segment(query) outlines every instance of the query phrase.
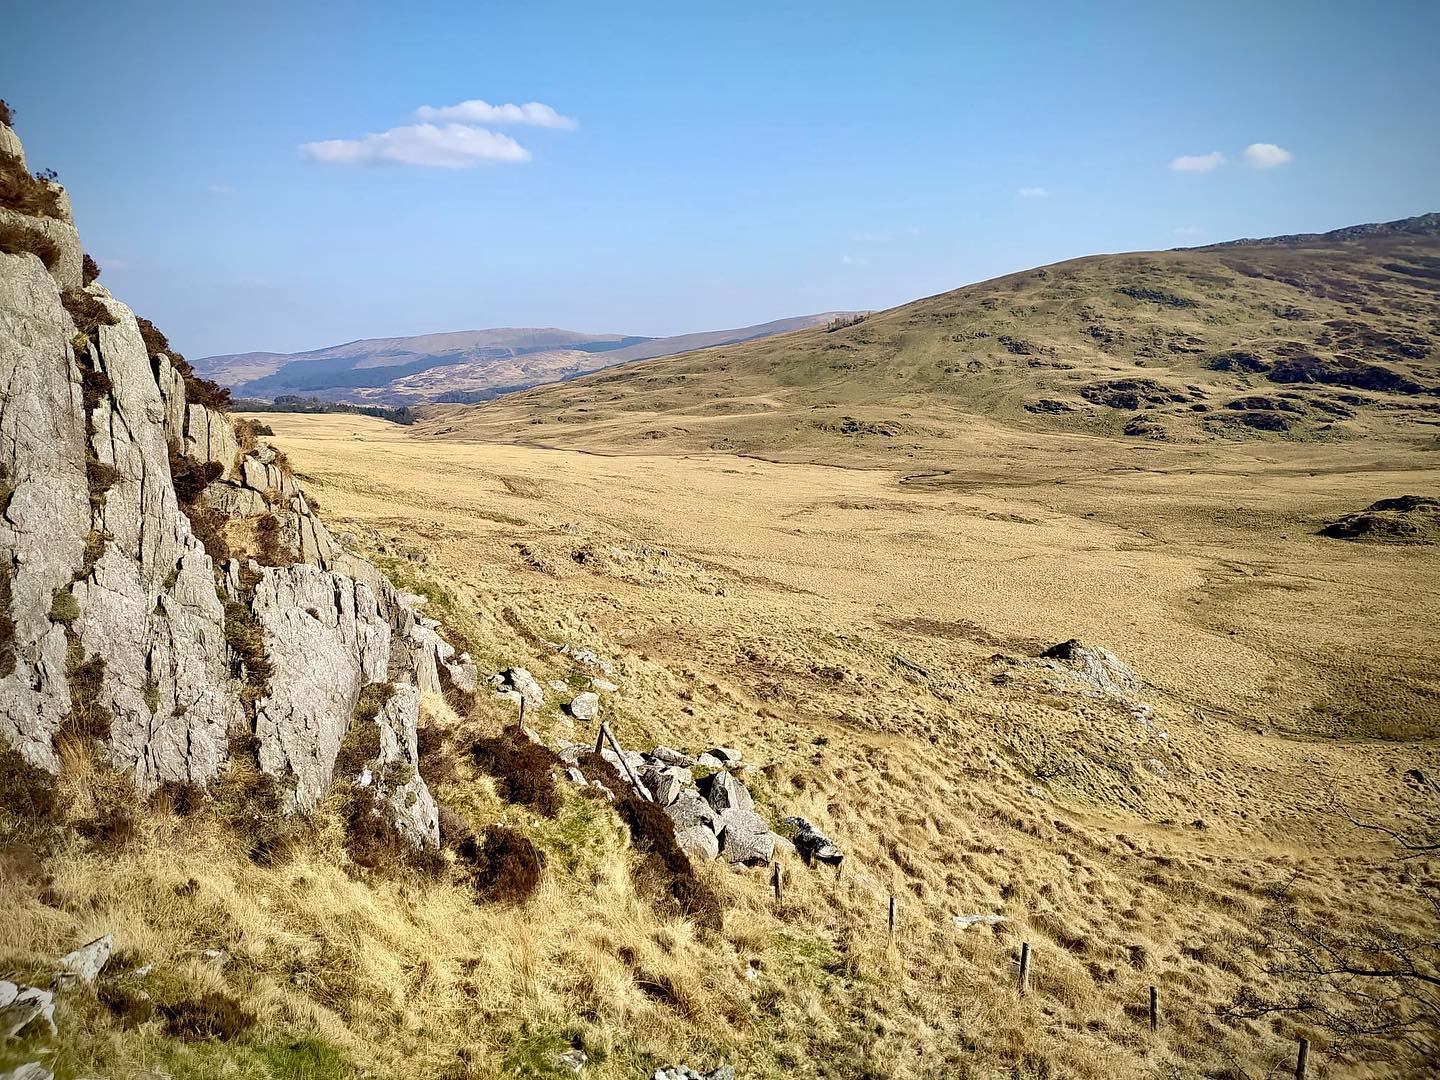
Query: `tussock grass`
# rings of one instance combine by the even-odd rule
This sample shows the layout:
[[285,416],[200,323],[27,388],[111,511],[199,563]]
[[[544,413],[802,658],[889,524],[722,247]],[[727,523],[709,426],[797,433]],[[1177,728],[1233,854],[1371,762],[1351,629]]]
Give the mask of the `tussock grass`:
[[49,237],[39,230],[12,221],[2,221],[0,225],[0,253],[9,254],[33,254],[39,258],[47,270],[53,270],[60,257],[60,249]]
[[[24,215],[57,218],[61,216],[59,192],[42,178],[28,172],[17,157],[9,154],[0,154],[0,206]],[[48,173],[44,176],[54,177]]]

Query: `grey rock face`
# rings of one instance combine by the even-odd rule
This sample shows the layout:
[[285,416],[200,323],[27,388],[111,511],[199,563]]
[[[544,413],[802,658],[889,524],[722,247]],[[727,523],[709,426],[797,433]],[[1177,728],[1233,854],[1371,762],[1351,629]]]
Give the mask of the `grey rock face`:
[[50,991],[32,987],[20,986],[12,982],[0,981],[0,1039],[13,1038],[36,1022],[44,1022],[52,1036],[57,1033],[54,1017],[54,994]]
[[60,304],[58,284],[34,255],[0,255],[0,458],[6,474],[0,484],[12,491],[0,521],[0,573],[10,574],[15,635],[15,666],[0,679],[0,738],[38,768],[59,771],[52,738],[69,710],[65,634],[49,617],[53,593],[70,581],[80,562],[91,519],[85,472],[85,430],[78,371],[69,341],[74,329]]
[[657,746],[651,752],[650,756],[656,760],[665,764],[683,767],[687,769],[694,767],[697,763],[694,757],[666,746]]
[[222,468],[221,479],[236,479],[239,444],[233,427],[228,418],[202,405],[189,404],[186,411],[184,450],[186,456],[198,462],[219,464]]
[[720,762],[724,768],[736,768],[742,763],[743,757],[739,750],[731,747],[716,747],[708,751],[709,755]]
[[391,648],[391,631],[370,588],[344,576],[300,563],[289,567],[264,569],[250,605],[264,630],[267,655],[273,669],[268,695],[256,703],[256,729],[262,770],[294,781],[293,802],[299,809],[312,809],[329,786],[336,757],[363,685],[386,680]]
[[543,707],[545,700],[544,691],[539,682],[525,668],[508,668],[491,679],[498,695],[511,697],[517,699],[523,698],[528,707]]
[[665,812],[671,819],[677,830],[696,825],[704,825],[713,829],[716,821],[716,816],[709,804],[694,791],[685,791],[674,802],[664,808]]
[[733,864],[761,865],[769,863],[774,855],[775,839],[764,819],[750,810],[731,809],[723,812],[719,817],[717,828],[721,842],[721,849],[727,860]]
[[753,798],[743,784],[727,772],[719,772],[708,778],[705,784],[706,799],[718,815],[729,809],[754,810]]
[[675,830],[677,846],[691,859],[697,861],[710,861],[718,857],[720,850],[719,842],[714,832],[706,825],[699,824]]
[[[11,598],[3,614],[15,622],[13,656],[0,660],[0,739],[42,770],[59,771],[54,737],[71,709],[68,651],[104,662],[94,705],[111,720],[104,747],[113,763],[129,770],[142,793],[170,780],[203,787],[225,767],[232,730],[247,730],[251,722],[226,631],[230,614],[257,621],[273,674],[252,715],[263,769],[283,777],[297,809],[313,807],[331,780],[336,753],[363,685],[393,676],[404,683],[377,718],[383,750],[374,770],[400,828],[419,842],[437,842],[436,807],[416,769],[416,689],[440,689],[440,671],[462,688],[475,687],[475,666],[414,615],[375,567],[337,545],[275,453],[265,446],[245,456],[229,417],[186,400],[186,383],[169,356],[149,356],[133,313],[95,283],[84,289],[114,320],[82,337],[62,304],[60,291],[80,287],[81,247],[62,190],[60,219],[23,218],[23,226],[50,234],[62,256],[51,272],[35,256],[0,254],[0,572]],[[243,590],[239,563],[217,568],[197,537],[175,491],[170,446],[194,463],[217,463],[221,477],[204,492],[202,506],[234,518],[275,514],[281,547],[297,564],[253,569],[258,585]],[[102,948],[99,941],[67,958],[66,981],[83,981]],[[62,623],[49,618],[57,591],[74,600]],[[0,150],[23,154],[12,130],[0,124]],[[23,1004],[19,988],[7,1005]]]
[[243,719],[237,689],[230,677],[224,635],[224,608],[215,590],[212,564],[181,510],[172,485],[165,433],[166,406],[132,314],[122,303],[100,295],[117,324],[98,328],[96,342],[88,350],[89,362],[108,377],[112,388],[93,410],[90,441],[94,458],[116,470],[98,513],[98,526],[110,539],[90,575],[73,587],[83,613],[77,628],[87,656],[99,656],[106,662],[103,698],[114,715],[111,750],[118,763],[130,768],[143,791],[168,780],[203,785],[217,774],[228,753],[228,729]]
[[14,1069],[0,1075],[0,1080],[54,1080],[54,1074],[40,1062],[30,1062],[19,1066]]
[[400,685],[377,715],[375,721],[380,731],[380,751],[376,769],[383,796],[388,800],[396,826],[417,845],[439,843],[438,808],[432,795],[419,773],[418,732],[418,691],[413,685]]
[[569,712],[575,718],[584,721],[594,720],[600,714],[600,701],[598,695],[592,692],[583,692],[576,695],[569,704]]
[[74,984],[89,985],[94,983],[110,957],[114,943],[113,934],[106,934],[59,958],[56,979],[57,988]]
[[1140,681],[1133,671],[1109,650],[1098,646],[1093,646],[1072,639],[1048,648],[1042,655],[1048,667],[1084,683],[1099,692],[1123,696],[1138,691],[1141,687]]
[[689,787],[693,784],[693,778],[688,770],[675,766],[652,766],[642,770],[641,775],[658,805],[663,807],[671,804]]

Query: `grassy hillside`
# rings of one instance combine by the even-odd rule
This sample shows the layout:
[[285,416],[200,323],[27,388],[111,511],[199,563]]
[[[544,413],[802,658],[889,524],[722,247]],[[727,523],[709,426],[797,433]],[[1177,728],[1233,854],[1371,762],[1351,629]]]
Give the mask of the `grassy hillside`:
[[620,367],[560,386],[544,387],[471,410],[443,410],[428,429],[435,433],[563,445],[726,450],[827,457],[840,448],[883,454],[945,448],[980,416],[1015,428],[1185,442],[1231,439],[1341,440],[1440,419],[1440,214],[1329,234],[1238,242],[1209,248],[1088,257],[999,278],[881,312],[847,328],[808,330],[772,339]]

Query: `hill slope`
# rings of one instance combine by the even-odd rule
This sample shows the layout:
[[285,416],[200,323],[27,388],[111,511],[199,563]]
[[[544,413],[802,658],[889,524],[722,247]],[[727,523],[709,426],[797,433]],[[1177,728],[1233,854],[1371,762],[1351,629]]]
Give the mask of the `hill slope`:
[[213,356],[196,361],[197,370],[245,396],[267,399],[290,394],[364,403],[411,404],[430,401],[473,401],[489,399],[507,391],[565,379],[615,364],[744,341],[827,323],[842,313],[826,312],[745,327],[660,338],[614,334],[593,334],[553,328],[501,328],[362,340],[297,354],[256,352]]
[[945,448],[979,417],[1017,428],[1177,441],[1249,438],[1344,439],[1440,415],[1440,214],[1381,225],[1359,226],[1328,234],[1241,241],[1207,248],[1087,257],[995,279],[884,311],[842,330],[813,329],[774,339],[632,365],[469,410],[444,410],[428,426],[431,433],[585,446],[731,450],[825,458],[840,449],[882,454]]

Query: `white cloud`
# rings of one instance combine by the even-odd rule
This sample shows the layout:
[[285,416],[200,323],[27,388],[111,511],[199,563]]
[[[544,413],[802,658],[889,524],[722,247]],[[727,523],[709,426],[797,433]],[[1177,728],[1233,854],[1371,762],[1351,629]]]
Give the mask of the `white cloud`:
[[340,165],[402,164],[423,167],[458,169],[498,163],[522,163],[531,160],[531,153],[508,135],[455,123],[441,125],[425,124],[396,127],[384,132],[367,134],[362,139],[342,139],[308,142],[301,145],[301,153],[317,162]]
[[218,196],[226,196],[234,194],[236,189],[230,185],[218,184],[208,184],[205,190],[210,194]]
[[1034,199],[1043,199],[1048,197],[1049,193],[1046,188],[1038,186],[1026,186],[1019,189],[1018,194],[1021,198]]
[[1200,227],[1193,226],[1183,226],[1177,227],[1172,230],[1174,235],[1180,237],[1193,237],[1201,235],[1203,231]]
[[443,121],[470,124],[511,124],[570,130],[578,126],[578,121],[562,115],[549,105],[536,102],[493,105],[479,99],[472,99],[452,105],[438,107],[426,105],[416,110],[415,117],[422,121]]
[[1243,152],[1243,157],[1246,163],[1252,167],[1266,169],[1286,164],[1292,161],[1294,157],[1292,153],[1274,144],[1266,143],[1252,143]]
[[1184,155],[1174,158],[1170,163],[1169,168],[1174,171],[1191,172],[1204,172],[1213,170],[1225,163],[1225,156],[1221,151],[1217,150],[1204,155]]
[[869,265],[869,260],[863,257],[847,255],[841,255],[841,261],[843,265],[858,266],[864,266]]

